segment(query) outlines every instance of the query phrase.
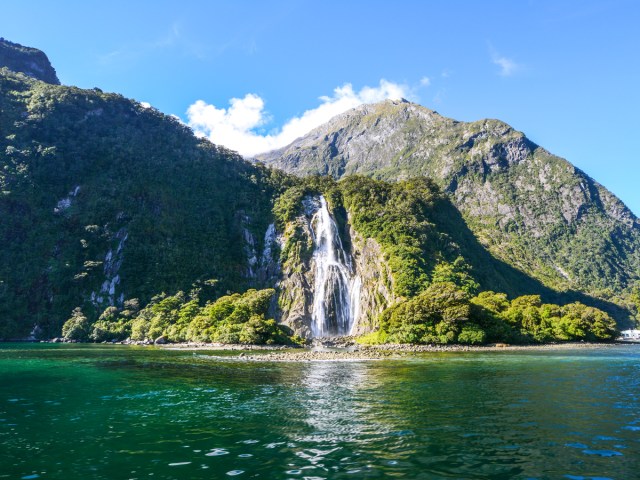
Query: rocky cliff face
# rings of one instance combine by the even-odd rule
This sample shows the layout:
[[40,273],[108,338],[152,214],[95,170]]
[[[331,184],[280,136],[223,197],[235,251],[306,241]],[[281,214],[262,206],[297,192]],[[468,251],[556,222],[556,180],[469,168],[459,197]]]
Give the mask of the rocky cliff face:
[[360,296],[360,308],[351,335],[361,335],[376,330],[379,326],[378,319],[383,310],[394,303],[395,299],[392,276],[380,247],[375,240],[363,237],[350,227],[351,243],[356,272],[360,275],[362,286]]
[[339,116],[282,149],[258,156],[257,160],[298,175],[328,174],[338,178],[350,174],[361,174],[387,180],[398,180],[418,176],[430,176],[447,192],[479,240],[497,257],[556,289],[565,290],[572,289],[601,296],[611,291],[620,293],[640,278],[640,225],[637,218],[614,195],[567,161],[549,153],[506,124],[497,120],[484,120],[469,123],[452,120],[421,106],[404,101],[387,101],[376,105],[364,105]]
[[311,260],[313,249],[313,234],[311,224],[313,210],[306,210],[292,222],[287,224],[280,240],[281,244],[281,278],[277,285],[278,297],[278,313],[279,321],[293,329],[297,334],[306,337],[311,337],[313,294],[313,286],[315,282],[315,272],[312,267]]
[[59,85],[60,83],[54,69],[45,53],[37,49],[20,45],[0,38],[0,67],[5,67],[14,72],[19,72],[41,81],[52,84]]

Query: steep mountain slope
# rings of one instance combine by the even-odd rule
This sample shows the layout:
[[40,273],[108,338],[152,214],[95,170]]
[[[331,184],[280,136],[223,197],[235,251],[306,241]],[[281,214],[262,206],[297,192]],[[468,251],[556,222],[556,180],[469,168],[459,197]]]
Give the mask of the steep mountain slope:
[[379,104],[361,106],[337,117],[282,149],[258,156],[257,160],[297,175],[328,174],[336,178],[355,173],[387,180],[399,180],[417,176],[429,176],[449,195],[480,242],[498,258],[558,290],[576,290],[608,299],[627,290],[640,278],[640,225],[637,218],[613,194],[568,162],[547,152],[504,123],[496,120],[485,120],[469,123],[455,121],[421,106],[404,101],[387,101]]
[[347,176],[337,182],[330,177],[306,177],[278,197],[274,209],[278,233],[282,231],[281,273],[278,284],[278,319],[305,337],[350,333],[356,335],[368,334],[371,342],[435,343],[500,341],[517,342],[612,338],[615,323],[608,315],[592,306],[604,308],[623,323],[628,315],[623,309],[576,292],[555,292],[489,254],[479,243],[449,199],[432,180],[424,177],[390,183],[361,176]]
[[[28,69],[32,50],[12,44],[13,67],[0,69],[0,339],[25,338],[36,325],[40,335],[84,341],[134,340],[252,342],[298,342],[292,335],[371,334],[379,341],[430,342],[539,341],[612,338],[614,321],[604,312],[581,304],[549,305],[541,302],[595,302],[579,292],[554,292],[509,263],[496,258],[480,243],[441,186],[423,175],[434,177],[465,205],[482,205],[496,198],[472,195],[480,174],[471,175],[465,151],[459,166],[448,153],[438,168],[447,170],[439,176],[398,157],[394,168],[385,170],[388,178],[419,177],[406,181],[386,182],[355,174],[337,182],[329,176],[299,178],[246,161],[236,154],[198,138],[178,120],[119,95],[56,85],[33,78]],[[448,132],[454,143],[459,125],[409,103],[388,103],[360,109],[333,121],[339,127],[331,140],[323,133],[296,150],[301,169],[328,169],[338,177],[350,170],[383,175],[388,144],[405,145],[408,137],[416,147],[406,158],[425,151],[420,139],[428,138],[429,117],[436,132]],[[520,191],[495,168],[484,175],[501,194]],[[621,231],[620,260],[634,247],[635,218],[629,212],[631,224]],[[513,195],[511,206],[517,214],[533,200]],[[349,165],[350,159],[371,148],[380,143],[359,166]],[[355,119],[373,114],[371,123],[339,125],[355,113]],[[597,304],[624,321],[626,313],[604,301]],[[521,134],[494,132],[491,138],[520,140]],[[500,230],[512,244],[520,240],[514,228]],[[504,161],[512,171],[519,165],[510,149]],[[477,236],[484,224],[468,208]],[[522,165],[545,157],[536,149]],[[587,210],[574,220],[602,218]],[[327,151],[307,165],[324,141]],[[363,138],[354,143],[347,126]],[[439,140],[443,152],[451,150],[449,143]],[[499,213],[504,214],[502,197],[498,197]],[[402,123],[405,134],[393,130]],[[377,165],[370,173],[366,162]],[[569,165],[558,159],[561,170]],[[446,175],[455,170],[454,182]]]
[[272,172],[251,165],[236,154],[194,137],[191,131],[175,119],[118,95],[48,84],[5,69],[0,69],[0,244],[0,338],[24,336],[36,324],[48,335],[59,335],[61,325],[75,307],[82,306],[87,314],[92,308],[98,316],[107,305],[122,305],[123,300],[138,297],[142,304],[161,291],[189,290],[194,282],[218,279],[212,297],[230,290],[237,291],[259,283],[251,258],[259,254],[269,219],[273,194]]
[[37,49],[20,45],[0,38],[0,67],[5,67],[15,72],[21,72],[33,78],[52,84],[60,85],[56,72],[45,53]]

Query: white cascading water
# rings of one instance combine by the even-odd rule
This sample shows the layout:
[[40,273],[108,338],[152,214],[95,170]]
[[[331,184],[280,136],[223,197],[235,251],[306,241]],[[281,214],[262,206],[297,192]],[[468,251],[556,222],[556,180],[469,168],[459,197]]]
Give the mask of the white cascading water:
[[321,337],[345,335],[350,334],[353,324],[359,313],[361,282],[360,276],[355,275],[351,260],[343,247],[336,224],[330,214],[324,197],[320,196],[319,200],[320,204],[312,219],[313,238],[315,246],[313,256],[315,267],[315,279],[312,318],[312,333],[314,337]]

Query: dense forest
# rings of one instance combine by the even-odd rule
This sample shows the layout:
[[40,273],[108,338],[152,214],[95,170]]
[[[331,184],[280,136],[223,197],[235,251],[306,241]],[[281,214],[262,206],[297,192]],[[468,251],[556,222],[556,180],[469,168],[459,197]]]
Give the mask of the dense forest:
[[[529,277],[514,271],[500,271],[501,265],[475,244],[459,246],[453,238],[463,238],[455,228],[463,228],[452,220],[450,203],[433,182],[424,178],[402,182],[390,183],[354,176],[337,182],[328,177],[309,177],[298,181],[277,198],[274,207],[275,217],[280,229],[300,215],[304,196],[322,193],[331,203],[334,214],[344,227],[349,219],[361,234],[376,239],[382,246],[393,277],[393,283],[400,300],[383,311],[375,331],[359,339],[361,343],[480,344],[492,342],[527,343],[578,340],[600,341],[615,338],[616,322],[602,310],[576,302],[560,305],[542,302],[541,295],[522,295],[509,300],[506,293],[498,293],[487,289],[501,280],[513,291],[524,290],[531,286]],[[201,301],[203,288],[213,288],[216,282],[205,282],[204,286],[186,294],[181,291],[174,295],[158,294],[142,309],[137,299],[124,302],[122,309],[110,305],[96,320],[90,321],[78,308],[64,325],[63,334],[66,339],[101,341],[132,339],[137,341],[160,339],[172,342],[271,343],[300,344],[303,340],[268,316],[275,291],[270,289],[223,296],[206,302]],[[303,239],[295,237],[282,253],[282,261],[300,261],[299,255],[311,255],[310,249],[294,245]]]
[[247,257],[243,243],[244,232],[263,232],[269,219],[273,194],[287,184],[286,175],[250,164],[234,153],[196,138],[188,128],[171,117],[115,94],[47,84],[4,69],[0,75],[0,145],[1,157],[0,238],[4,247],[0,251],[0,338],[26,336],[35,324],[47,335],[55,335],[71,310],[80,305],[89,315],[99,315],[104,307],[133,296],[146,303],[159,292],[190,288],[192,284],[214,278],[219,281],[212,295],[249,288],[255,282],[247,276]]

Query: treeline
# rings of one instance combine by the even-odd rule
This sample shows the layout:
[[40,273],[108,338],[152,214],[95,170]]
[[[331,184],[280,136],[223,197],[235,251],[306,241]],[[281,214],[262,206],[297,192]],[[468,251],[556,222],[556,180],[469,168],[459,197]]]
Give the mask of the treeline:
[[279,324],[272,318],[268,318],[269,305],[276,290],[271,289],[257,290],[251,289],[243,293],[223,296],[214,301],[200,302],[198,290],[187,294],[181,291],[171,296],[164,294],[156,296],[142,309],[137,299],[125,301],[122,309],[114,306],[106,308],[96,322],[91,322],[80,308],[76,308],[63,326],[62,333],[65,340],[101,342],[121,341],[127,339],[134,341],[178,342],[212,342],[230,344],[298,344],[303,341],[287,327]]
[[434,282],[421,293],[410,299],[401,302],[385,310],[381,316],[379,330],[360,339],[362,343],[467,344],[481,344],[497,342],[518,343],[540,343],[562,341],[612,341],[617,334],[615,321],[606,313],[598,309],[576,302],[562,306],[543,303],[539,295],[530,295],[518,297],[510,301],[504,293],[485,291],[473,296],[452,282]]

